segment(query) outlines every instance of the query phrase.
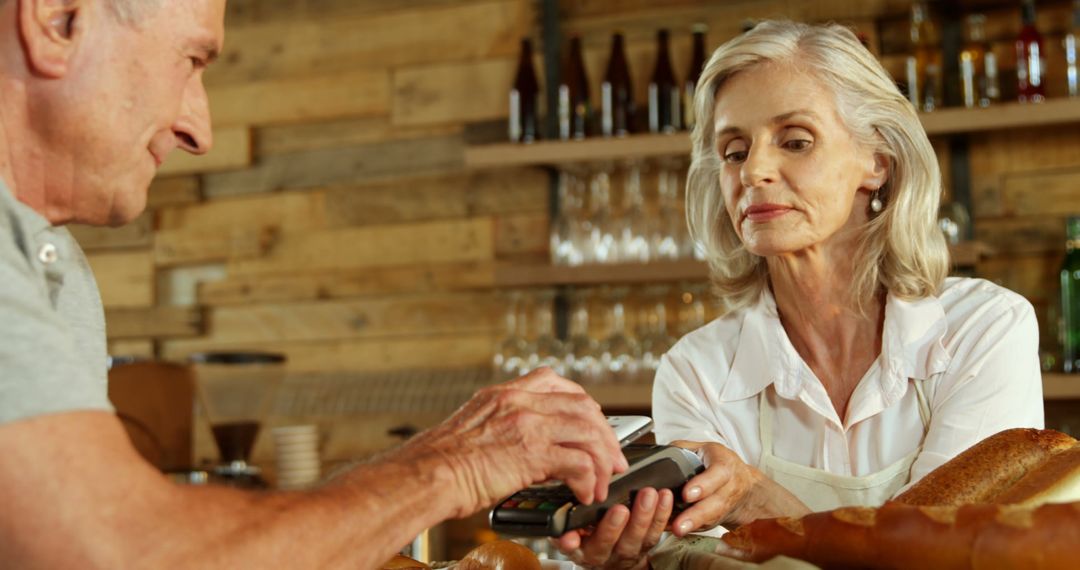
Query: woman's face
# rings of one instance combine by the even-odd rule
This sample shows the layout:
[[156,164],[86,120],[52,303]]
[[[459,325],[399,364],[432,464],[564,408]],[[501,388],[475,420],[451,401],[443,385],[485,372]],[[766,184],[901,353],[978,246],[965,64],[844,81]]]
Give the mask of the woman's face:
[[874,157],[874,153],[857,145],[838,115],[832,94],[816,79],[790,65],[767,64],[736,74],[717,92],[714,125],[721,166],[720,182],[726,206],[736,233],[750,252],[762,256],[789,254],[829,245],[844,229],[854,229],[867,221],[868,190],[879,188],[885,179],[885,161]]

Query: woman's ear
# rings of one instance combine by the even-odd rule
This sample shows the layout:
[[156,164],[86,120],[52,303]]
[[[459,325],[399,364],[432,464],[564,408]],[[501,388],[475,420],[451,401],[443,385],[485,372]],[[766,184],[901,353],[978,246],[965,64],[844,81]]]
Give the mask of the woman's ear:
[[16,0],[18,4],[18,27],[20,38],[26,53],[27,66],[32,74],[47,78],[60,78],[66,74],[77,44],[82,35],[85,6],[85,0]]
[[887,157],[880,153],[873,153],[872,162],[868,166],[861,188],[872,190],[879,189],[885,184],[889,177],[889,161]]

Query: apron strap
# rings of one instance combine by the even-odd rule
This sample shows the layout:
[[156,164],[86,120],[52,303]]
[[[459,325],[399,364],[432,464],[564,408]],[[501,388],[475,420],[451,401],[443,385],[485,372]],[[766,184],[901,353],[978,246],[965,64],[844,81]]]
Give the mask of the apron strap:
[[918,408],[925,434],[929,429],[931,413],[931,409],[927,398],[925,394],[923,385],[924,381],[911,379],[915,389],[918,402]]
[[761,454],[762,458],[773,453],[773,410],[771,404],[767,401],[769,388],[768,386],[759,394],[759,425],[760,439],[762,447]]

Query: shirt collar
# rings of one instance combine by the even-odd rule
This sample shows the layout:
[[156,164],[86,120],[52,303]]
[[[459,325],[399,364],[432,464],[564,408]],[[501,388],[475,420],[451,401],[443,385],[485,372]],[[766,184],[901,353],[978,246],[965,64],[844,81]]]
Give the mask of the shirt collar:
[[[815,381],[807,366],[795,350],[781,324],[775,302],[770,290],[766,286],[758,302],[744,310],[743,322],[729,376],[719,396],[721,401],[733,401],[753,397],[774,383],[778,396],[796,400],[807,381]],[[908,302],[891,294],[887,295],[881,357],[878,361],[883,370],[879,377],[885,405],[895,402],[907,391],[908,378],[925,379],[946,369],[950,358],[942,343],[947,327],[944,309],[936,295]]]

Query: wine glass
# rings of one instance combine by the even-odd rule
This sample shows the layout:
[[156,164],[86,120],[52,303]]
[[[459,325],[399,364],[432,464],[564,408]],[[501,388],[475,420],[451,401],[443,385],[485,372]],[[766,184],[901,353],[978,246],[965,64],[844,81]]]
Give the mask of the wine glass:
[[551,289],[544,289],[536,293],[534,300],[534,319],[536,333],[534,341],[530,344],[532,351],[529,360],[531,369],[547,366],[561,376],[565,376],[567,372],[566,361],[566,348],[563,342],[557,338],[554,323],[554,307],[555,291]]
[[503,336],[497,344],[493,358],[493,372],[496,380],[500,381],[515,378],[528,371],[528,362],[530,354],[530,348],[525,337],[526,321],[523,309],[523,296],[521,291],[509,291],[504,294],[506,308],[503,319],[504,327]]
[[576,289],[571,294],[571,302],[567,349],[568,371],[570,378],[581,384],[597,384],[606,380],[606,369],[603,363],[603,353],[599,343],[592,335],[590,329],[590,301],[592,297],[592,289]]
[[608,289],[606,296],[608,300],[608,332],[601,345],[603,362],[612,381],[620,383],[630,383],[637,377],[640,363],[640,346],[635,338],[630,334],[626,317],[625,300],[628,290],[624,287]]

